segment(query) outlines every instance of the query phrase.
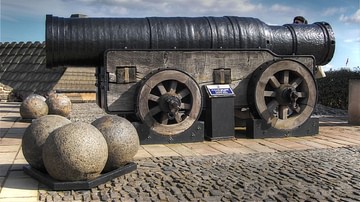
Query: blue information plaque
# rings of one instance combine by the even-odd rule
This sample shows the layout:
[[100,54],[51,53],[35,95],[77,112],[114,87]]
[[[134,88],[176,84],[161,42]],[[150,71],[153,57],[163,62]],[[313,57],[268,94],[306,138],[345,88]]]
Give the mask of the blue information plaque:
[[221,85],[206,85],[206,88],[208,93],[210,97],[220,97],[235,96],[235,95],[230,85],[223,84]]

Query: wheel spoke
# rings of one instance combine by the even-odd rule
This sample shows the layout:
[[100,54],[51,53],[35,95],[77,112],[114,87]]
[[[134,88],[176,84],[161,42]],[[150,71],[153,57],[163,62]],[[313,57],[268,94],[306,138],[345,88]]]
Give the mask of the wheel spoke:
[[298,114],[300,113],[301,109],[302,108],[298,107],[295,109],[292,110]]
[[186,88],[185,88],[179,92],[178,95],[178,96],[180,100],[184,98],[185,97],[190,94],[190,91]]
[[185,103],[181,103],[180,108],[180,109],[184,109],[187,110],[191,109],[191,104]]
[[182,122],[182,113],[178,113],[180,112],[176,113],[175,118],[176,122],[178,123]]
[[152,108],[149,110],[149,111],[152,116],[153,116],[159,113],[160,111],[161,113],[161,109],[160,106],[156,106]]
[[296,88],[302,83],[303,79],[299,77],[297,78],[291,82],[291,86],[294,86],[292,87]]
[[307,93],[305,92],[296,92],[296,94],[298,97],[299,98],[306,98],[307,97]]
[[169,92],[172,93],[176,93],[176,90],[178,82],[174,80],[172,80],[170,84],[170,88]]
[[158,86],[157,87],[160,92],[161,95],[163,95],[167,92],[163,84],[164,83],[160,83],[156,85]]
[[281,82],[284,84],[288,84],[289,82],[289,71],[283,71],[283,76]]
[[162,113],[161,119],[161,123],[165,125],[169,124],[168,123],[168,119],[169,121],[168,116],[166,113]]
[[267,97],[275,97],[276,95],[275,91],[264,91],[264,96]]
[[271,101],[269,101],[271,102],[267,104],[267,109],[272,112],[279,104],[275,99]]
[[275,89],[280,87],[280,84],[278,80],[275,76],[271,76],[269,79],[270,84],[274,89],[275,87]]
[[289,110],[288,106],[280,105],[278,111],[279,114],[278,115],[279,119],[283,119],[283,120],[287,119]]
[[153,94],[149,94],[148,99],[149,100],[156,102],[158,102],[160,97]]

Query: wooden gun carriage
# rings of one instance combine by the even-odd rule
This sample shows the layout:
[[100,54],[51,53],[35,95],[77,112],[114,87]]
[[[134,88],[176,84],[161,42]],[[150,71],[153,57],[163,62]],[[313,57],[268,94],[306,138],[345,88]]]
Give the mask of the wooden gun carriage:
[[68,66],[97,66],[97,102],[107,113],[122,115],[139,122],[147,127],[147,131],[168,138],[168,142],[183,134],[193,135],[197,129],[196,123],[202,119],[207,108],[205,99],[204,86],[211,84],[229,84],[235,93],[234,104],[234,114],[241,114],[237,118],[245,120],[261,120],[270,128],[285,134],[290,134],[303,126],[310,118],[317,101],[318,91],[314,76],[318,65],[325,65],[332,59],[335,47],[335,39],[331,26],[323,21],[305,25],[287,24],[280,26],[268,25],[256,18],[236,17],[232,16],[220,17],[183,17],[115,18],[62,18],[48,15],[46,19],[47,67]]

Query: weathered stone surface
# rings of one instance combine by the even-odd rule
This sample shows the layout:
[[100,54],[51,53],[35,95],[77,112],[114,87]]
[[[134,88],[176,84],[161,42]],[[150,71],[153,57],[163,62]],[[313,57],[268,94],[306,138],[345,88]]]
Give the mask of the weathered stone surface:
[[104,167],[108,157],[108,149],[106,141],[100,131],[90,124],[81,122],[68,124],[55,130],[50,134],[43,147],[43,151],[42,155],[45,167],[50,176],[61,181],[69,181],[88,180],[93,179],[99,176]]
[[108,145],[109,153],[108,159],[104,171],[107,172],[116,169],[127,163],[132,161],[137,152],[139,148],[139,138],[137,132],[135,128],[129,121],[124,118],[114,115],[106,115],[96,120],[92,123],[104,136],[106,140]]
[[67,124],[71,123],[71,121],[62,116],[54,115],[46,115],[32,121],[32,122],[26,129],[22,138],[22,149],[24,156],[27,161],[32,167],[40,170],[45,172],[45,169],[42,157],[42,153],[43,145],[51,132],[58,128]]
[[31,94],[33,95],[29,95],[21,104],[20,109],[20,114],[23,119],[34,119],[47,115],[49,110],[48,106],[45,101],[46,100],[45,97],[42,96],[37,94]]
[[[126,199],[138,201],[157,201],[161,200],[170,201],[355,201],[359,200],[360,184],[360,147],[321,149],[302,151],[291,151],[272,153],[238,154],[228,155],[181,157],[166,157],[148,158],[136,161],[138,169],[132,173],[121,176],[91,190],[92,194],[99,193],[91,198],[95,201],[98,195],[100,199],[113,200]],[[41,199],[45,199],[48,193],[40,193]],[[78,194],[86,195],[77,191],[74,196]]]
[[48,98],[46,100],[49,110],[49,114],[53,114],[60,115],[65,117],[69,117],[70,113],[71,113],[72,105],[70,98],[63,94],[59,94],[53,93],[54,94],[50,94]]

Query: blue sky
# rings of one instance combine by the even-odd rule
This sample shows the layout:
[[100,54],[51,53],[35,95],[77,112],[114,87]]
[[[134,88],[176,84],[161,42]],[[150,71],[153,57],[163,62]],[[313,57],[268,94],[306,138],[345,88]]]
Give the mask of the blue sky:
[[330,23],[334,31],[336,39],[336,47],[335,54],[331,62],[325,66],[325,70],[336,69],[346,66],[346,62],[348,58],[347,68],[360,67],[360,11],[359,4],[360,0],[255,0],[1,0],[1,32],[0,36],[1,42],[38,41],[44,41],[45,37],[45,14],[51,14],[62,17],[68,17],[74,13],[86,14],[90,17],[137,17],[160,16],[224,16],[229,15],[247,17],[256,17],[268,24],[273,25],[280,25],[292,22],[293,17],[297,15],[302,15],[306,17],[310,23],[324,21]]

